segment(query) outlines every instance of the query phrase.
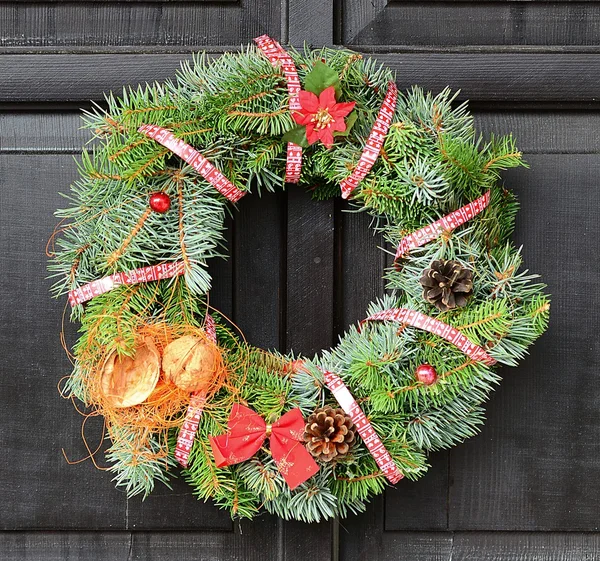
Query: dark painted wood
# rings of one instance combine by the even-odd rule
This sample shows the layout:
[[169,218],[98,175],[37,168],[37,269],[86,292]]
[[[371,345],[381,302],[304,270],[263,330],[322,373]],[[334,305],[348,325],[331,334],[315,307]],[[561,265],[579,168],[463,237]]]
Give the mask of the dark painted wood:
[[310,199],[310,195],[296,186],[289,186],[288,191],[287,265],[287,315],[286,348],[305,355],[311,355],[333,344],[333,282],[334,260],[334,209],[332,201],[316,203]]
[[[396,53],[377,52],[371,55],[397,72],[399,86],[405,89],[416,83],[429,90],[439,91],[448,85],[454,89],[461,90],[461,98],[489,102],[501,101],[522,102],[593,102],[599,97],[600,57],[592,53],[441,53],[432,52]],[[3,77],[0,87],[0,102],[15,101],[45,102],[56,101],[86,102],[91,99],[101,100],[106,90],[122,91],[123,85],[134,85],[154,80],[163,81],[174,76],[182,60],[190,59],[190,55],[173,53],[167,54],[125,54],[45,54],[31,58],[27,55],[15,54],[0,57],[0,73]]]
[[367,533],[366,540],[359,534],[350,533],[341,551],[341,558],[345,561],[366,561],[372,559],[380,561],[589,561],[597,558],[600,553],[600,539],[598,534],[557,532],[555,533],[543,532],[538,533],[528,532],[386,532],[375,539],[368,536],[374,514],[363,516],[363,532]]
[[442,531],[448,528],[449,505],[448,500],[449,465],[449,454],[446,450],[429,455],[430,467],[424,477],[416,481],[403,480],[386,491],[384,509],[384,524],[382,529],[386,531],[407,530],[421,531],[426,530],[435,530]]
[[241,45],[266,32],[279,36],[280,29],[280,2],[273,0],[254,0],[247,2],[218,1],[196,2],[129,2],[125,4],[118,2],[4,2],[0,3],[0,23],[2,30],[0,45],[4,47],[51,47],[55,49],[63,49],[83,46],[110,49],[115,47],[174,46]]
[[523,2],[456,1],[438,2],[433,1],[415,2],[409,0],[400,2],[348,0],[343,3],[342,18],[343,25],[342,42],[349,45],[400,45],[420,46],[505,45],[568,46],[597,45],[600,37],[600,5],[590,2],[581,3],[563,2],[546,3],[529,1]]
[[450,495],[450,529],[544,530],[598,530],[598,504],[600,485],[596,476],[600,463],[596,448],[600,435],[600,419],[597,413],[600,391],[593,379],[600,366],[598,347],[599,317],[594,311],[600,304],[594,281],[598,273],[600,224],[596,211],[600,206],[597,178],[600,171],[600,157],[591,155],[532,155],[528,157],[532,169],[515,171],[506,175],[506,182],[519,196],[522,208],[517,221],[516,242],[524,244],[523,253],[526,267],[541,274],[552,296],[552,319],[549,330],[532,349],[531,354],[516,370],[503,369],[505,380],[492,400],[483,434],[468,444],[452,450],[452,476],[454,481]]
[[[294,543],[280,541],[288,536],[273,534],[269,543],[250,549],[245,548],[244,536],[251,540],[257,538],[248,526],[242,528],[243,534],[184,532],[155,533],[101,532],[5,532],[0,535],[0,549],[3,553],[2,561],[20,561],[27,558],[33,561],[62,561],[66,559],[77,561],[103,561],[107,559],[151,561],[193,560],[220,561],[227,558],[253,561],[269,558],[275,546],[287,547],[287,559],[304,559],[295,555]],[[600,556],[600,540],[597,534],[582,533],[480,532],[387,532],[379,543],[361,536],[371,528],[366,524],[357,533],[355,547],[342,549],[343,559],[350,561],[367,561],[373,559],[380,561],[592,561]]]
[[235,294],[233,318],[250,344],[267,349],[276,349],[280,347],[280,338],[283,327],[285,299],[285,279],[284,275],[285,257],[286,198],[284,193],[272,194],[264,191],[260,197],[257,193],[244,197],[238,205],[239,211],[234,211],[235,240],[233,249]]
[[[60,344],[59,336],[65,300],[50,300],[48,292],[51,282],[47,279],[45,247],[55,224],[53,210],[65,202],[57,193],[75,179],[77,173],[71,155],[0,155],[0,209],[3,251],[1,258],[2,329],[0,333],[0,368],[2,372],[2,389],[0,393],[0,447],[5,451],[0,462],[0,502],[5,506],[0,512],[0,529],[41,528],[123,528],[126,522],[126,502],[123,494],[112,487],[110,474],[97,471],[89,461],[70,467],[61,454],[62,447],[72,460],[86,456],[80,433],[83,419],[70,404],[59,397],[56,387],[59,379],[70,372],[71,366]],[[99,441],[99,424],[91,420],[86,434],[93,449]],[[95,497],[92,507],[86,497]],[[74,329],[68,328],[73,341]]]
[[[521,150],[527,154],[540,153],[550,154],[561,153],[570,153],[579,154],[600,152],[600,113],[589,110],[522,110],[509,108],[505,110],[475,110],[475,125],[478,130],[500,134],[513,133]],[[80,111],[26,111],[0,112],[0,153],[70,153],[77,154],[89,139],[88,131],[81,129]],[[252,211],[241,208],[240,212],[236,213],[236,223],[244,219],[244,215]],[[263,195],[265,201],[272,199],[272,195]],[[368,242],[367,246],[377,253],[374,249],[375,245]],[[351,220],[350,225],[358,222]],[[362,231],[362,226],[355,229]]]
[[328,46],[333,45],[334,29],[333,19],[334,17],[334,11],[333,2],[318,0],[295,0],[288,3],[288,35],[285,40],[291,44],[300,47],[306,42],[316,46]]
[[[594,2],[460,2],[269,0],[259,1],[33,3],[15,0],[0,5],[0,59],[0,104],[18,103],[25,110],[0,112],[0,204],[4,275],[0,282],[4,314],[1,335],[0,445],[4,451],[0,467],[0,529],[0,540],[0,559],[209,559],[288,560],[321,559],[401,561],[576,561],[600,558],[596,507],[600,493],[596,447],[599,429],[593,373],[598,369],[596,299],[597,223],[600,134],[598,49],[600,9]],[[96,471],[89,462],[68,467],[59,451],[63,445],[74,459],[85,454],[78,431],[82,420],[55,392],[56,380],[70,369],[57,340],[63,303],[48,300],[43,246],[55,221],[50,214],[62,202],[57,195],[77,175],[72,160],[86,138],[74,109],[112,89],[173,77],[181,60],[206,46],[215,56],[265,32],[301,47],[304,40],[316,45],[344,42],[395,69],[402,89],[416,83],[437,92],[448,84],[475,102],[477,125],[484,131],[513,132],[533,169],[506,174],[506,184],[518,192],[523,205],[515,240],[524,245],[526,267],[543,274],[553,295],[552,327],[520,368],[505,371],[506,379],[490,402],[484,434],[447,453],[432,454],[430,472],[418,483],[401,482],[375,501],[365,514],[336,523],[308,526],[263,516],[253,523],[232,524],[225,513],[195,500],[185,485],[177,481],[174,494],[163,488],[144,503],[113,490],[109,474]],[[245,199],[226,233],[233,259],[210,263],[215,282],[211,302],[240,325],[252,343],[311,354],[334,343],[337,335],[363,316],[368,302],[382,292],[381,271],[387,261],[363,214],[346,214],[340,202],[314,203],[298,187],[290,186],[286,194]],[[99,427],[89,427],[90,442],[99,436]]]

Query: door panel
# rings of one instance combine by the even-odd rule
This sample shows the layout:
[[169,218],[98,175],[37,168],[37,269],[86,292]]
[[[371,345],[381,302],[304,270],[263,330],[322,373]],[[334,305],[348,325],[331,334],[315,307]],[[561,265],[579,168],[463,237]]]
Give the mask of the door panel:
[[492,47],[512,45],[552,46],[593,46],[597,43],[600,30],[600,6],[595,2],[554,2],[528,1],[450,0],[417,2],[412,0],[377,0],[366,2],[359,0],[345,0],[341,16],[342,26],[340,40],[347,45],[379,45],[385,48],[390,45],[402,45],[412,47],[444,47],[475,45],[483,47]]
[[[382,1],[261,0],[40,3],[15,0],[0,2],[0,207],[3,243],[1,290],[4,313],[1,334],[0,444],[5,452],[0,463],[0,559],[198,559],[318,559],[412,561],[593,559],[598,556],[598,397],[592,376],[598,370],[597,309],[597,221],[600,136],[597,2]],[[56,383],[70,368],[59,342],[64,302],[49,300],[44,248],[56,221],[52,215],[76,170],[73,160],[88,137],[79,128],[78,108],[102,99],[103,92],[172,76],[192,51],[206,48],[214,57],[265,32],[296,45],[345,44],[395,69],[401,89],[417,83],[430,90],[461,89],[460,99],[471,99],[478,127],[485,133],[513,131],[532,168],[505,174],[506,186],[518,192],[522,205],[514,240],[523,244],[526,266],[543,275],[553,298],[552,326],[517,370],[504,369],[504,381],[488,405],[488,420],[481,435],[456,448],[430,456],[431,471],[418,483],[401,482],[373,503],[365,514],[333,524],[309,525],[283,522],[269,516],[236,525],[210,504],[197,501],[183,481],[175,481],[174,492],[162,489],[142,503],[113,489],[110,474],[97,471],[90,462],[69,466],[60,448],[73,460],[87,455],[80,434],[82,417],[57,395]],[[244,200],[227,230],[231,259],[210,264],[216,281],[211,302],[238,324],[252,344],[307,353],[330,347],[345,327],[363,317],[368,303],[383,292],[382,271],[389,262],[364,213],[351,213],[342,201],[316,203],[296,188],[286,193]],[[98,442],[100,427],[90,425],[86,431],[90,444]]]
[[20,47],[45,49],[84,48],[89,51],[105,48],[123,48],[132,49],[227,45],[238,45],[266,32],[274,34],[280,34],[280,3],[273,0],[254,0],[245,3],[240,0],[163,1],[142,2],[138,1],[111,1],[97,2],[93,0],[73,3],[56,1],[47,3],[37,3],[24,1],[0,2],[0,22],[3,30],[0,47]]

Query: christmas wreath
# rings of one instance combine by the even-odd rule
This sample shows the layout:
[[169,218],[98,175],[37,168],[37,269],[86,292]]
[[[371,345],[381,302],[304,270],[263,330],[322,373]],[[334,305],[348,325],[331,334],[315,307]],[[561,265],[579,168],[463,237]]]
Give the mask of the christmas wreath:
[[[129,496],[150,493],[157,482],[166,483],[179,468],[199,498],[211,500],[237,517],[253,517],[262,508],[283,518],[316,521],[363,510],[368,499],[404,477],[415,479],[426,473],[428,452],[448,448],[475,434],[484,420],[483,404],[499,379],[497,364],[515,365],[547,325],[549,303],[536,276],[521,270],[521,252],[510,241],[518,205],[513,194],[499,184],[500,170],[524,164],[511,136],[483,139],[475,133],[471,115],[448,89],[434,96],[417,88],[398,93],[391,71],[356,53],[343,49],[287,50],[265,35],[245,51],[212,59],[203,54],[183,66],[176,80],[126,91],[83,117],[96,142],[81,158],[79,180],[71,187],[70,207],[57,213],[61,219],[51,260],[55,295],[68,294],[74,321],[80,322],[80,336],[73,349],[74,368],[60,390],[86,405],[85,416],[103,415],[109,446],[105,454],[115,481]],[[340,194],[375,218],[375,224],[395,250],[394,265],[385,272],[389,294],[371,303],[362,323],[348,328],[335,347],[309,359],[251,347],[222,315],[209,307],[209,259],[223,255],[224,218],[231,204],[246,194],[285,188],[309,187],[317,200]]]

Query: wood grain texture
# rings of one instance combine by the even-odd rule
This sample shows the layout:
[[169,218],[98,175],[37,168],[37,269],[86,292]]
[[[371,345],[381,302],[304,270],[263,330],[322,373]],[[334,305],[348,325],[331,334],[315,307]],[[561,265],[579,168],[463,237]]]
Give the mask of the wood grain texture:
[[600,160],[598,155],[530,155],[531,170],[514,171],[506,175],[506,184],[519,195],[522,207],[517,219],[516,244],[523,243],[524,262],[527,268],[542,275],[552,299],[550,330],[532,347],[530,356],[520,364],[517,371],[503,368],[504,381],[492,399],[483,433],[468,444],[452,450],[452,475],[454,482],[450,496],[450,529],[543,530],[598,530],[597,506],[600,495],[600,484],[596,475],[600,466],[597,445],[600,438],[600,419],[597,413],[600,390],[591,377],[600,367],[599,315],[593,312],[600,304],[595,286],[600,256],[597,240],[600,235],[600,224],[595,211],[600,205],[600,193],[597,188]]
[[58,49],[82,46],[102,48],[156,46],[176,46],[237,45],[249,42],[255,37],[267,32],[279,36],[280,28],[280,2],[273,0],[253,0],[249,2],[129,2],[124,4],[117,2],[53,2],[47,3],[25,2],[0,2],[0,23],[2,27],[1,47],[51,47]]
[[[484,102],[592,102],[598,98],[600,77],[600,57],[594,54],[554,53],[423,53],[377,53],[372,55],[397,73],[399,88],[407,88],[417,83],[427,90],[439,91],[449,85],[452,89],[461,90],[460,98]],[[0,56],[0,72],[4,79],[0,84],[0,102],[49,102],[56,101],[85,102],[102,99],[105,91],[121,92],[123,86],[168,79],[174,77],[181,61],[189,59],[189,55],[172,53],[168,54],[44,54],[33,58],[20,54]]]
[[260,196],[256,193],[243,197],[238,206],[239,212],[235,212],[235,231],[233,252],[235,293],[233,318],[250,344],[267,349],[278,349],[281,344],[280,339],[283,329],[285,298],[285,253],[286,199],[283,193],[272,194],[267,192]]
[[[520,149],[528,154],[544,154],[567,153],[580,154],[600,152],[600,113],[589,110],[569,110],[557,111],[508,109],[495,111],[475,109],[473,113],[476,128],[486,133],[506,134],[513,133]],[[81,129],[81,120],[79,111],[49,111],[43,112],[27,110],[28,111],[0,112],[0,153],[70,153],[77,154],[90,138],[88,131]],[[368,224],[364,227],[353,226],[359,218],[348,220],[349,227],[360,236],[363,230],[368,231]],[[367,242],[369,250],[378,253],[377,245],[381,245],[380,241]],[[254,212],[241,210],[236,221],[243,220],[245,214]],[[274,196],[267,194],[262,197],[266,202]],[[270,223],[270,216],[265,219],[265,226]]]
[[[128,532],[3,532],[0,536],[0,551],[3,561],[62,561],[66,559],[77,561],[129,560],[134,561],[171,561],[175,559],[186,561],[222,561],[226,559],[241,559],[247,561],[271,560],[275,545],[284,545],[288,554],[281,559],[307,559],[297,555],[292,543],[279,544],[280,538],[274,533],[267,542],[261,542],[261,547],[248,548],[243,537],[246,533],[249,540],[260,538],[247,526],[232,534],[226,533],[171,532],[167,533]],[[441,533],[419,532],[387,532],[379,542],[362,538],[370,526],[362,525],[352,537],[353,547],[348,549],[348,541],[342,549],[343,561],[368,561],[374,559],[378,561],[594,561],[600,554],[600,537],[596,534],[581,533],[479,532],[445,532]],[[342,533],[350,535],[349,528],[343,528]]]
[[6,112],[0,113],[0,153],[79,153],[90,137],[89,132],[81,129],[81,118],[78,112],[65,113],[61,112]]
[[[598,558],[600,546],[600,538],[599,534],[557,532],[553,533],[509,532],[387,532],[373,539],[363,539],[358,531],[346,533],[346,540],[341,550],[341,558],[345,561],[367,561],[373,559],[380,561],[591,561]],[[363,523],[369,523],[374,516],[363,516]],[[363,526],[361,531],[369,533],[371,526]]]
[[[0,368],[3,374],[0,411],[0,445],[5,452],[0,463],[0,502],[6,506],[0,512],[0,529],[41,528],[124,528],[126,523],[126,501],[123,494],[112,487],[110,474],[97,471],[89,461],[70,467],[61,454],[62,447],[72,460],[87,456],[80,434],[83,418],[74,411],[72,405],[59,397],[56,386],[60,378],[70,373],[71,366],[60,344],[61,321],[65,300],[51,300],[49,296],[51,281],[47,280],[45,246],[55,224],[54,209],[65,203],[57,193],[75,179],[77,172],[70,155],[1,155],[0,160],[0,210],[3,248],[1,263],[0,293],[2,297],[3,319],[0,334]],[[101,423],[90,421],[86,435],[93,449],[99,441]],[[74,328],[68,327],[68,340],[73,340]],[[84,497],[95,497],[92,509]]]
[[333,45],[334,25],[333,14],[334,16],[333,2],[318,0],[295,0],[288,3],[288,35],[287,42],[298,47],[302,47],[305,41],[316,47],[327,46]]
[[[318,203],[311,200],[310,195],[295,185],[288,185],[287,192],[286,266],[286,330],[284,335],[283,348],[308,357],[333,344],[334,276],[334,209],[332,201]],[[336,528],[334,521],[308,525],[298,522],[280,522],[285,539],[282,552],[285,559],[336,559],[333,536]]]
[[493,2],[485,1],[416,2],[410,1],[387,3],[367,3],[360,0],[350,0],[343,3],[343,43],[349,45],[395,45],[428,46],[498,45],[579,46],[585,45],[596,46],[600,37],[600,5],[593,3],[574,4],[570,2],[543,3],[539,2]]
[[[63,561],[67,559],[77,561],[196,561],[219,561],[234,560],[255,561],[284,561],[282,540],[285,535],[278,532],[271,518],[261,518],[252,523],[242,522],[231,532],[63,532],[0,532],[0,556],[3,561]],[[297,559],[304,559],[300,548]],[[261,544],[257,548],[252,544]]]
[[287,312],[286,349],[293,349],[295,353],[309,356],[333,344],[333,314],[334,228],[334,209],[332,201],[316,203],[310,199],[309,195],[296,186],[290,186],[288,190],[287,263]]

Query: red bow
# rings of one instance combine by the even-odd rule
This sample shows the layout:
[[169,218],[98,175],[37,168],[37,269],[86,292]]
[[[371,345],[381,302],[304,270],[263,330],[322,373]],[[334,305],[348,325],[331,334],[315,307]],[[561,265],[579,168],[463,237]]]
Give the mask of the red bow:
[[277,422],[269,426],[256,412],[236,402],[233,406],[228,422],[228,433],[215,437],[209,437],[214,457],[217,467],[236,464],[244,461],[255,455],[261,447],[266,438],[270,438],[270,450],[279,470],[292,490],[318,472],[319,468],[302,443],[305,424],[300,409],[296,408],[284,414]]

